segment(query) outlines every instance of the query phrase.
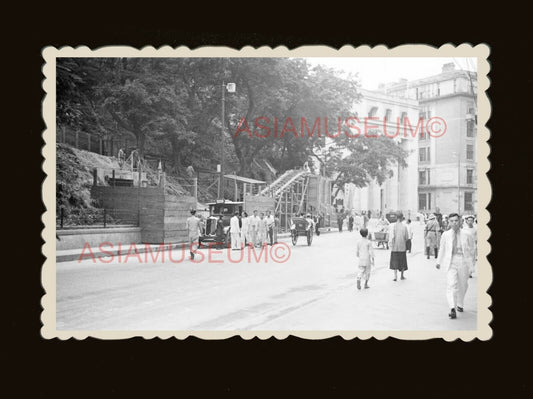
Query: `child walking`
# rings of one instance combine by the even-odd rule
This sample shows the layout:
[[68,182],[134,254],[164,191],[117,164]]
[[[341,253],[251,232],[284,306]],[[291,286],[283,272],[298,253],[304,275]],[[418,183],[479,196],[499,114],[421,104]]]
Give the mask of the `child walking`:
[[374,264],[374,254],[372,244],[372,242],[367,238],[368,234],[368,228],[360,228],[360,234],[362,238],[357,242],[356,251],[356,255],[359,260],[359,268],[357,276],[357,289],[361,289],[361,279],[365,280],[364,289],[369,288],[368,283],[370,275],[371,266],[375,265]]

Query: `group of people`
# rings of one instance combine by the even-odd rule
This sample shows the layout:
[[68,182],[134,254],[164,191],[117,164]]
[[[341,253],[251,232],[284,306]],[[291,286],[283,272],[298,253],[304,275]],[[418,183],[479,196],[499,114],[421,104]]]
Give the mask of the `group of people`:
[[[447,218],[447,225],[443,228],[438,221],[438,215],[429,215],[424,231],[427,259],[432,248],[437,260],[436,269],[443,268],[446,272],[446,298],[450,311],[448,315],[451,319],[457,318],[457,312],[464,312],[464,300],[468,286],[468,280],[474,271],[477,254],[477,230],[473,224],[475,219],[473,215],[466,215],[464,227],[461,218],[457,213],[452,213]],[[402,212],[397,212],[396,221],[389,226],[389,247],[391,251],[389,268],[394,271],[393,281],[397,281],[399,271],[401,280],[405,280],[404,272],[408,269],[406,253],[411,251],[413,234],[410,219],[404,224]],[[362,238],[357,242],[356,255],[359,260],[357,279],[357,288],[361,290],[361,281],[365,283],[364,288],[369,288],[368,283],[370,276],[370,271],[374,264],[374,253],[372,243],[368,238],[368,232],[367,228],[361,228],[360,233]]]
[[369,220],[369,216],[365,213],[357,214],[359,213],[351,213],[345,214],[347,213],[338,213],[337,218],[338,231],[342,234],[344,224],[347,219],[347,231],[352,232],[355,228],[358,232],[362,228],[366,228]]
[[[381,230],[388,228],[389,232],[388,243],[391,252],[389,268],[394,271],[394,281],[398,281],[398,270],[400,273],[400,279],[405,280],[404,273],[408,268],[406,252],[411,250],[411,243],[413,235],[411,227],[411,221],[404,222],[403,214],[399,211],[396,216],[396,222],[391,224],[383,217],[379,220],[377,228]],[[369,288],[368,283],[370,276],[370,270],[374,263],[374,256],[373,245],[371,241],[368,237],[368,229],[364,227],[359,230],[361,237],[357,244],[356,255],[359,260],[359,270],[357,276],[357,288],[361,289],[361,280],[365,281],[364,288]]]
[[[242,250],[245,246],[256,247],[260,247],[266,244],[273,245],[278,242],[277,235],[280,221],[278,217],[274,217],[269,209],[265,213],[261,212],[258,216],[258,211],[254,210],[252,215],[249,216],[245,211],[241,216],[238,211],[231,217],[229,229],[232,250]],[[194,260],[194,255],[199,243],[199,238],[201,234],[202,220],[196,217],[196,210],[190,210],[191,215],[186,222],[186,226],[188,233],[190,253],[191,260]],[[216,222],[215,237],[215,247],[220,248],[224,246],[225,240],[225,235],[223,219],[221,214]]]
[[244,246],[257,247],[261,247],[266,244],[273,245],[277,243],[277,235],[280,221],[278,217],[273,215],[271,211],[267,209],[266,213],[260,212],[258,216],[258,211],[254,210],[252,215],[248,216],[247,212],[243,212],[242,217],[236,211],[230,222],[231,246],[232,250],[241,250]]

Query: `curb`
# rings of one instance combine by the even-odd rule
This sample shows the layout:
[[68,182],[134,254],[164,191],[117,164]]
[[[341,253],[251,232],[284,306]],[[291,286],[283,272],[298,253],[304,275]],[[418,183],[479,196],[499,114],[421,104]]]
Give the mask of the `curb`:
[[[80,260],[86,260],[92,258],[97,259],[109,256],[111,257],[120,256],[127,256],[130,247],[134,244],[137,251],[132,251],[129,256],[134,256],[137,254],[143,254],[149,251],[156,251],[160,248],[161,244],[157,245],[140,243],[130,243],[130,244],[120,248],[107,250],[104,252],[97,250],[91,250],[84,253],[83,248],[74,250],[56,251],[56,263],[74,261],[78,261],[83,253],[83,258]],[[188,243],[169,243],[164,245],[165,249],[168,250],[170,245],[170,249],[179,249],[184,245],[188,245]],[[321,234],[324,234],[338,232],[338,228],[330,228],[327,230],[324,228],[319,230]],[[277,238],[290,238],[290,233],[280,233]]]

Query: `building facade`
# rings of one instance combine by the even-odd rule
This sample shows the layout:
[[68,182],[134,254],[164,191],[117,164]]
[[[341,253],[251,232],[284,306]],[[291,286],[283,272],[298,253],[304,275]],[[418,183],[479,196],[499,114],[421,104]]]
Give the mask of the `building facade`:
[[420,109],[420,117],[427,121],[432,120],[444,121],[446,128],[445,133],[435,138],[426,131],[418,136],[418,210],[422,212],[434,212],[437,207],[443,213],[459,212],[459,214],[470,213],[477,214],[477,153],[476,148],[477,126],[477,73],[455,69],[454,63],[443,64],[441,73],[435,76],[413,81],[403,81],[382,86],[382,90],[388,95],[400,99],[417,101]]
[[356,104],[354,108],[358,118],[362,122],[365,117],[374,118],[368,123],[376,127],[377,134],[384,135],[384,128],[389,135],[399,134],[394,138],[408,154],[406,161],[408,167],[394,166],[392,172],[392,176],[380,185],[375,181],[363,188],[358,188],[351,184],[346,185],[344,189],[344,206],[347,211],[353,210],[358,213],[370,211],[372,216],[379,216],[388,212],[400,210],[407,217],[415,217],[418,209],[417,188],[418,155],[417,153],[418,145],[416,137],[404,134],[402,126],[406,119],[417,121],[419,116],[420,108],[417,100],[394,97],[383,92],[366,90],[361,90],[362,97],[360,103]]

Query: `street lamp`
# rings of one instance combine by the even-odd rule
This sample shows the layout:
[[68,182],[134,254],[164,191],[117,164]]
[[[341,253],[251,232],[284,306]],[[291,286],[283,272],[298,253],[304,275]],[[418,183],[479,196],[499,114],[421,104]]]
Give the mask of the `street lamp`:
[[225,92],[226,90],[231,93],[235,92],[236,88],[235,83],[226,83],[222,82],[222,99],[221,122],[221,136],[222,134],[221,143],[221,148],[222,146],[221,155],[220,173],[219,178],[218,193],[217,195],[218,199],[223,199],[224,167],[224,142],[225,120]]

